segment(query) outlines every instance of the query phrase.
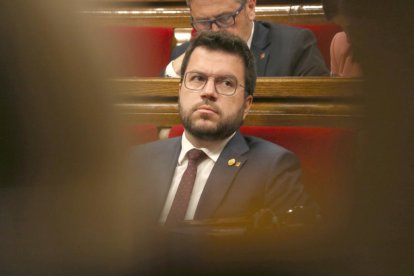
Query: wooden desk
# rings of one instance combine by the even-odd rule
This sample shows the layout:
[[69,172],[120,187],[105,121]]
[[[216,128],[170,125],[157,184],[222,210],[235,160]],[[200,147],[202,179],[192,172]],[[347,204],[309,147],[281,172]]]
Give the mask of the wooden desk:
[[[362,95],[362,81],[358,79],[301,77],[295,78],[258,78],[252,109],[246,119],[245,125],[253,125],[304,126],[315,127],[319,126],[328,127],[359,127],[363,114]],[[148,123],[155,124],[160,127],[168,127],[180,123],[178,112],[178,79],[160,78],[133,78],[129,79],[116,79],[111,81],[114,86],[117,101],[116,106],[128,122],[135,123]]]

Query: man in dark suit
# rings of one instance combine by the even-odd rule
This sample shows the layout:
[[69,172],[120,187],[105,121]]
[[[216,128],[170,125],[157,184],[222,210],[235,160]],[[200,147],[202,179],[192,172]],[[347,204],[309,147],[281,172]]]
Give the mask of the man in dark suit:
[[[265,22],[254,21],[255,13],[256,0],[214,0],[210,1],[198,0],[187,0],[187,4],[190,8],[191,14],[192,25],[197,32],[224,30],[228,32],[239,36],[246,41],[256,60],[257,70],[257,76],[322,76],[329,75],[329,71],[317,46],[315,37],[309,30]],[[175,48],[172,53],[171,60],[165,71],[165,76],[175,77],[179,77],[179,72],[184,52],[189,45],[189,41]]]
[[194,186],[190,188],[191,195],[180,221],[197,219],[247,217],[262,209],[269,209],[278,215],[298,205],[303,205],[307,199],[301,180],[301,173],[298,161],[294,154],[275,144],[255,137],[245,137],[240,134],[239,129],[251,108],[256,81],[255,63],[252,54],[243,40],[226,32],[204,32],[197,37],[190,46],[183,60],[181,71],[182,76],[179,88],[179,113],[185,129],[182,137],[158,141],[140,146],[135,154],[138,159],[135,169],[142,183],[140,194],[144,194],[150,208],[141,208],[146,214],[150,214],[160,224],[167,224],[180,189],[189,158],[188,152],[195,148],[201,150],[206,157],[198,164]]

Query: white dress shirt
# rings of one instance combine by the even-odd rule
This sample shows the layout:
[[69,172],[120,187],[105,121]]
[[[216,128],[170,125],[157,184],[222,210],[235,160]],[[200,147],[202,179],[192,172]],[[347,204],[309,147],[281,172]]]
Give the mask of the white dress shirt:
[[[228,142],[234,135],[234,133],[226,139],[209,148],[197,148],[204,152],[207,156],[204,160],[200,162],[197,168],[197,173],[188,208],[185,216],[185,220],[191,220],[193,219],[202,193],[208,178],[214,166],[222,151]],[[191,149],[195,148],[186,137],[186,133],[184,132],[181,143],[181,150],[170,188],[161,214],[160,221],[161,224],[165,223],[167,217],[170,210],[182,177],[187,167],[188,162],[187,153]]]

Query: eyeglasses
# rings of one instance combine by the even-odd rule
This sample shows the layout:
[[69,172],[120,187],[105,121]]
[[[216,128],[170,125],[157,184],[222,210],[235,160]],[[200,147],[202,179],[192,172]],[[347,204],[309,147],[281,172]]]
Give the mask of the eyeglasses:
[[235,12],[227,14],[222,15],[214,19],[207,19],[195,20],[191,17],[191,25],[198,31],[204,31],[211,30],[212,26],[213,23],[217,25],[220,28],[227,28],[235,24],[235,19],[238,15],[243,9],[244,8],[244,4],[242,4]]
[[240,85],[237,80],[234,76],[208,76],[202,73],[190,71],[185,74],[184,79],[184,85],[187,89],[198,92],[202,91],[210,78],[213,78],[214,82],[215,89],[217,93],[228,96],[232,96],[236,91],[239,86],[244,88],[244,86]]

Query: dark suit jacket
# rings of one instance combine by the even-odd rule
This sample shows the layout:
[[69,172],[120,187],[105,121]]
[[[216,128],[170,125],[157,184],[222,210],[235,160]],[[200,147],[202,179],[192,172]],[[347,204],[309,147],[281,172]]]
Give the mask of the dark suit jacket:
[[[329,71],[326,66],[325,62],[317,46],[315,37],[312,32],[306,29],[258,21],[255,24],[255,28],[251,46],[251,50],[254,55],[256,61],[257,75],[260,76],[325,76],[329,75]],[[175,59],[183,53],[189,45],[189,41],[175,48],[172,53],[171,60]]]
[[[285,149],[270,142],[254,137],[242,136],[239,132],[231,139],[223,150],[214,167],[203,191],[195,215],[195,219],[219,218],[248,216],[262,208],[270,208],[276,213],[284,212],[293,206],[303,204],[307,198],[301,180],[301,173],[298,161],[295,155]],[[181,137],[162,140],[140,146],[133,153],[133,168],[139,179],[139,189],[138,194],[142,204],[139,208],[158,221],[168,193],[181,148]],[[241,166],[229,166],[227,161],[234,158]]]

